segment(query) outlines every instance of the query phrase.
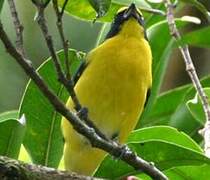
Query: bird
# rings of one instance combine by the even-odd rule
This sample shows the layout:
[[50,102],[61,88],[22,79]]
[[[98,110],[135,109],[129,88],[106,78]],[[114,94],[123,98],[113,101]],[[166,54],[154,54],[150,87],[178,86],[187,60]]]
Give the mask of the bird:
[[[106,36],[104,41],[100,45],[89,52],[85,58],[85,62],[79,69],[79,75],[75,84],[74,89],[78,99],[82,106],[88,108],[88,117],[101,132],[108,138],[116,141],[121,144],[125,143],[128,136],[135,127],[143,110],[152,85],[152,54],[144,26],[144,19],[139,9],[138,9],[133,2],[130,6],[119,9],[114,18],[109,31]],[[61,124],[62,131],[65,142],[64,145],[64,165],[66,170],[84,175],[93,175],[107,154],[106,152],[100,149],[92,147],[90,142],[83,136],[76,132],[68,120],[63,117]],[[65,105],[71,110],[76,111],[71,96]]]

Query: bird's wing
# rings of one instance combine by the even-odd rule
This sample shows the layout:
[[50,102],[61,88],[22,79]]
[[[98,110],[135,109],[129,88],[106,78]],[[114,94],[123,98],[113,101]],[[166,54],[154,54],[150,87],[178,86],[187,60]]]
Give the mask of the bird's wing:
[[76,71],[77,72],[73,75],[72,80],[74,84],[75,85],[79,79],[86,68],[88,64],[88,62],[84,60],[83,60]]
[[90,63],[92,58],[91,57],[93,53],[91,52],[89,52],[81,62],[78,68],[75,73],[72,77],[72,81],[75,86],[76,84],[87,67]]
[[144,106],[145,108],[148,102],[148,100],[150,96],[151,92],[151,88],[150,87],[147,91],[146,100]]

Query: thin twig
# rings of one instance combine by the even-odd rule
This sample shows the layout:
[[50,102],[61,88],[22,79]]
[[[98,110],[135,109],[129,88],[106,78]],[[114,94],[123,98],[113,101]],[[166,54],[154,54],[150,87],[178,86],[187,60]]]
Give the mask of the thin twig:
[[20,52],[24,57],[25,55],[25,53],[23,45],[23,27],[20,22],[16,8],[14,1],[15,0],[8,0],[8,3],[10,8],[11,16],[12,16],[13,22],[15,29],[17,39],[16,40],[16,45],[18,52]]
[[159,15],[162,16],[166,16],[165,12],[162,11],[157,9],[147,8],[141,8],[143,7],[139,8],[140,10],[146,12]]
[[63,22],[62,20],[66,4],[67,4],[68,0],[65,0],[64,5],[63,3],[62,9],[60,12],[58,6],[58,2],[57,0],[53,0],[53,6],[56,13],[57,18],[57,22],[56,23],[60,36],[63,46],[64,52],[65,61],[66,69],[66,76],[69,81],[71,79],[69,63],[69,57],[68,52],[69,42],[70,41],[66,40],[64,33],[63,26]]
[[[186,71],[187,71],[196,90],[197,91],[202,103],[204,112],[205,112],[206,122],[205,126],[203,130],[204,140],[205,148],[204,146],[205,153],[207,157],[210,157],[210,107],[208,103],[208,98],[205,93],[200,82],[193,63],[190,55],[188,46],[186,45],[182,46],[179,46],[179,48],[183,57],[186,67]],[[170,0],[164,0],[165,5],[167,9],[167,19],[171,35],[173,36],[176,41],[179,41],[181,38],[181,36],[176,26],[174,18],[173,10],[174,6],[171,2]]]
[[71,96],[75,106],[75,110],[83,108],[82,107],[73,89],[74,86],[71,80],[66,79],[64,73],[63,73],[61,65],[59,59],[57,55],[54,47],[52,38],[48,31],[48,27],[47,27],[45,18],[44,13],[44,9],[46,8],[41,7],[37,7],[38,9],[38,14],[37,21],[39,25],[44,37],[51,56],[53,61],[56,68],[56,72],[57,72],[58,79],[66,88]]
[[69,0],[65,0],[65,2],[64,2],[60,13],[61,15],[62,16],[63,16],[65,9],[66,6]]
[[[38,7],[38,18],[37,18],[40,29],[41,29],[45,39],[53,61],[56,68],[58,79],[65,87],[68,91],[71,97],[75,107],[75,109],[78,113],[79,117],[85,121],[87,125],[93,128],[101,138],[107,140],[107,138],[95,125],[89,118],[88,116],[88,112],[83,112],[86,111],[85,108],[83,108],[78,99],[74,90],[74,84],[72,80],[71,79],[67,79],[62,70],[61,65],[57,56],[53,43],[52,38],[49,34],[48,29],[45,18],[44,13],[44,8],[40,7]],[[65,39],[63,35],[63,29],[61,29],[64,40],[64,44],[66,40]],[[66,56],[68,52],[68,49],[66,49]],[[69,48],[67,47],[65,46],[65,48]],[[69,60],[67,59],[66,59],[67,61]]]
[[103,139],[95,133],[94,129],[86,125],[76,114],[71,112],[58,98],[46,84],[40,76],[35,70],[28,62],[16,49],[12,44],[2,25],[0,20],[0,38],[8,52],[17,62],[21,66],[25,72],[34,82],[44,95],[49,101],[55,109],[58,112],[66,118],[72,125],[76,131],[84,136],[89,140],[93,147],[99,148],[124,161],[136,169],[140,170],[147,174],[154,179],[159,180],[166,180],[167,177],[151,163],[147,162],[139,157],[133,152],[129,150],[127,146],[120,146],[115,142],[110,140],[108,141]]
[[[68,2],[68,0],[65,0],[65,2],[63,4],[61,11],[59,11],[58,2],[57,0],[53,0],[53,4],[55,12],[56,12],[57,20],[57,26],[60,36],[63,46],[65,59],[66,69],[66,77],[70,82],[71,80],[72,87],[72,91],[74,91],[74,84],[73,84],[70,72],[69,62],[68,49],[68,40],[65,39],[65,37],[63,27],[63,20],[62,20],[65,8]],[[100,137],[106,140],[108,140],[108,139],[95,125],[89,118],[88,115],[88,108],[86,113],[82,112],[82,111],[86,111],[83,107],[77,106],[76,105],[77,109],[76,110],[82,113],[78,113],[78,115],[82,115],[79,117],[84,120],[88,126],[92,127]],[[74,92],[75,95],[76,97],[76,93]],[[80,109],[77,108],[81,107],[80,108]]]

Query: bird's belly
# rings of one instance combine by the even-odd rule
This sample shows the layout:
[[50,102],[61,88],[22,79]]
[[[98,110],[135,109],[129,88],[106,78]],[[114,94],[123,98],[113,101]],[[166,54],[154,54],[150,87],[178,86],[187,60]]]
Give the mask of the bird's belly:
[[[76,87],[76,92],[79,99],[82,105],[88,108],[90,118],[96,125],[101,131],[111,138],[116,136],[120,133],[126,133],[121,131],[130,131],[127,134],[133,129],[137,122],[138,117],[142,110],[145,100],[147,91],[149,84],[146,77],[146,73],[144,70],[145,67],[141,68],[141,60],[139,57],[135,57],[136,59],[131,60],[130,57],[123,56],[118,58],[115,56],[112,61],[107,64],[104,62],[102,57],[100,64],[95,63],[89,65],[90,67],[84,73],[82,77],[78,83]],[[122,128],[127,125],[128,129]],[[93,67],[97,65],[97,68]]]

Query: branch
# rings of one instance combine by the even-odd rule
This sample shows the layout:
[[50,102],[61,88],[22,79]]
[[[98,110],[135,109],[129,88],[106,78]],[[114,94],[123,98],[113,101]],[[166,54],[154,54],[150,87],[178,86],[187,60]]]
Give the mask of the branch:
[[[188,46],[186,45],[182,46],[178,46],[180,50],[186,66],[186,71],[187,71],[196,90],[201,100],[204,112],[205,112],[206,122],[204,129],[201,131],[203,131],[204,139],[204,150],[207,157],[210,157],[210,107],[208,103],[208,98],[203,90],[202,86],[200,82],[193,63],[190,55]],[[172,4],[170,0],[164,0],[165,5],[167,9],[167,19],[171,35],[173,36],[176,42],[178,42],[181,38],[181,36],[176,26],[174,18],[173,9],[174,5]]]
[[147,174],[151,177],[157,180],[165,180],[168,178],[164,174],[153,165],[153,163],[150,163],[144,160],[139,157],[126,146],[119,146],[116,142],[109,140],[105,140],[100,137],[93,129],[88,126],[75,114],[67,109],[65,106],[52,91],[48,87],[41,77],[22,55],[18,52],[12,44],[2,25],[0,20],[0,38],[4,45],[7,51],[17,62],[21,66],[25,72],[34,82],[55,109],[58,112],[67,119],[69,120],[75,130],[79,133],[86,137],[90,142],[92,146],[103,150],[107,152],[113,156],[118,158],[124,161],[128,164],[135,168],[135,169],[140,170]]
[[162,11],[157,9],[147,8],[141,8],[143,7],[139,8],[140,10],[146,12],[158,15],[162,16],[166,16],[165,12]]
[[17,11],[16,12],[16,7],[14,1],[15,0],[8,0],[8,2],[10,9],[11,14],[13,21],[13,22],[15,29],[17,39],[16,40],[16,45],[18,52],[22,54],[24,57],[25,55],[25,53],[23,45],[23,34],[22,36],[23,31],[23,27],[20,22]]
[[67,79],[65,77],[64,73],[63,73],[61,65],[58,58],[54,47],[52,38],[50,34],[49,33],[45,18],[44,13],[44,9],[46,9],[40,6],[37,6],[38,12],[38,14],[37,21],[39,25],[46,42],[51,56],[55,66],[58,78],[58,79],[66,88],[71,96],[75,106],[76,111],[77,110],[82,108],[82,107],[75,93],[73,88],[74,88],[72,81],[70,81]]
[[38,180],[50,180],[54,179],[59,180],[68,180],[72,179],[79,180],[93,180],[96,178],[82,176],[75,173],[71,173],[66,171],[60,171],[53,168],[51,168],[39,165],[29,164],[16,160],[7,157],[1,156],[0,157],[0,179],[16,179],[25,180],[29,179]]
[[65,60],[66,70],[66,75],[67,79],[71,79],[69,63],[69,59],[68,52],[69,41],[67,40],[66,39],[64,33],[63,26],[63,22],[62,20],[65,8],[68,1],[69,0],[65,0],[65,2],[64,3],[61,11],[59,11],[58,2],[57,0],[53,0],[53,6],[56,13],[57,19],[57,24],[56,22],[57,28],[59,32],[63,47],[64,51]]
[[[56,68],[58,79],[65,87],[69,93],[71,97],[74,104],[75,108],[78,113],[79,118],[85,121],[87,125],[93,128],[99,136],[105,140],[109,140],[108,139],[94,124],[88,117],[88,111],[84,108],[81,105],[78,99],[74,90],[74,84],[72,80],[67,78],[62,71],[61,65],[57,56],[53,43],[52,38],[49,33],[48,30],[47,24],[45,19],[44,12],[45,8],[41,7],[42,6],[37,6],[38,10],[38,23],[41,29],[49,50],[55,66]],[[64,27],[59,27],[61,35],[62,40],[64,44],[64,52],[67,58],[68,58],[68,45],[66,48],[66,42],[67,42],[64,37],[63,28]],[[62,15],[58,10],[58,6],[55,10],[59,12],[59,21],[62,21]],[[66,59],[66,62],[69,63],[68,60],[69,59]],[[63,13],[62,10],[61,13]]]

